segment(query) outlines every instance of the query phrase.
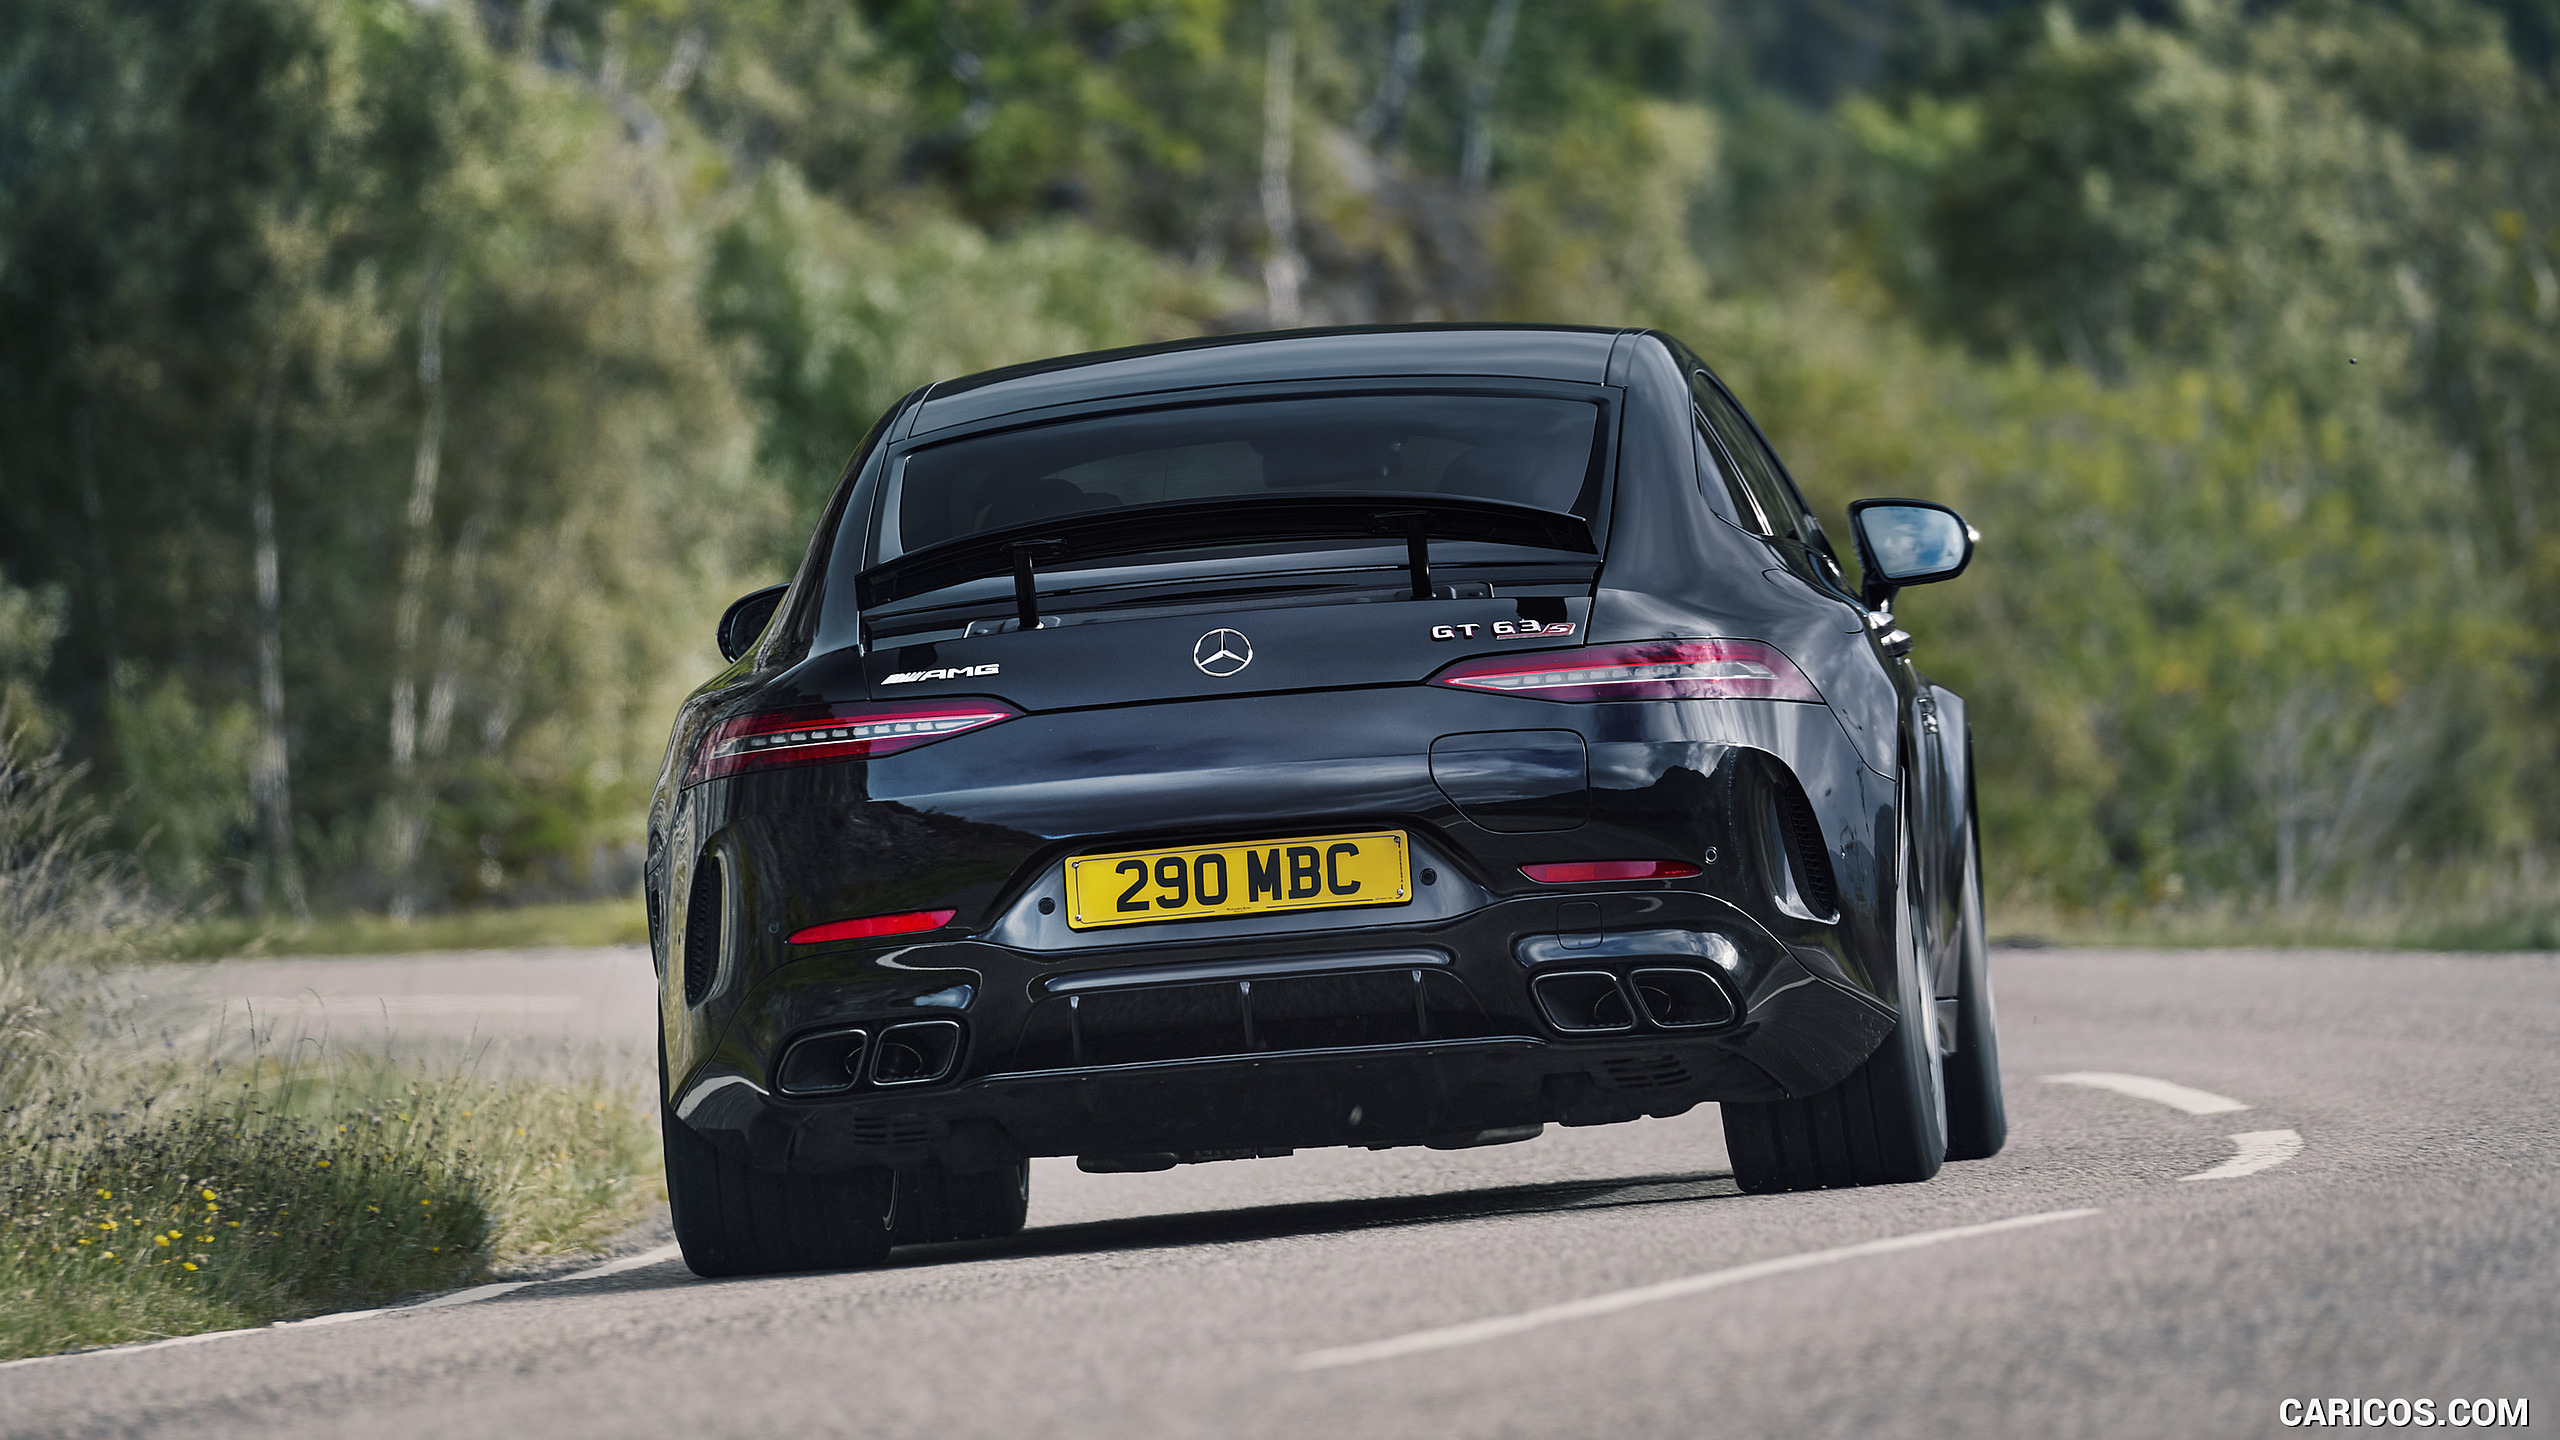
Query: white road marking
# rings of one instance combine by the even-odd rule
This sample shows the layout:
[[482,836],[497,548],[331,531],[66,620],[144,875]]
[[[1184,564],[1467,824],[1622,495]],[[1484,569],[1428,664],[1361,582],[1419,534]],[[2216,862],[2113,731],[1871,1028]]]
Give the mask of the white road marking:
[[2217,1180],[2250,1175],[2279,1165],[2301,1153],[2305,1144],[2298,1132],[2288,1129],[2235,1134],[2229,1137],[2238,1152],[2231,1158],[2205,1171],[2180,1177],[2184,1181]]
[[212,1331],[160,1340],[0,1362],[0,1369],[99,1355],[122,1355],[202,1343],[232,1337],[270,1333],[274,1331],[341,1324],[422,1310],[477,1302],[533,1286],[603,1278],[679,1258],[680,1246],[671,1243],[567,1274],[539,1279],[494,1283],[470,1288],[411,1305],[331,1313],[257,1328]]
[[2076,1209],[2034,1214],[1991,1222],[1923,1232],[1772,1259],[1593,1296],[1513,1314],[1420,1331],[1376,1341],[1310,1352],[1297,1357],[1292,1368],[1303,1371],[1342,1367],[1480,1343],[1571,1320],[1590,1318],[1773,1276],[1863,1258],[2098,1215],[2098,1209]]
[[404,1308],[421,1309],[467,1304],[494,1298],[534,1285],[563,1283],[601,1278],[679,1258],[681,1254],[680,1246],[671,1243],[568,1274],[540,1279],[493,1283],[459,1291]]
[[513,1281],[487,1284],[455,1292],[422,1302],[410,1308],[422,1310],[472,1303],[481,1300],[490,1299],[522,1289],[536,1282],[530,1281]]
[[[392,1306],[369,1309],[330,1313],[298,1320],[274,1322],[267,1329],[283,1329],[333,1325],[374,1318],[390,1314],[407,1307]],[[220,1333],[239,1334],[259,1333],[253,1329]],[[180,1339],[161,1343],[172,1344],[183,1343],[187,1336]]]
[[593,1267],[549,1280],[531,1283],[562,1283],[602,1278],[680,1258],[682,1250],[678,1244],[671,1243],[606,1262]]
[[2146,1076],[2111,1072],[2074,1072],[2043,1077],[2044,1082],[2075,1085],[2107,1090],[2169,1106],[2194,1115],[2207,1115],[2242,1111],[2252,1108],[2245,1103],[2210,1092]]

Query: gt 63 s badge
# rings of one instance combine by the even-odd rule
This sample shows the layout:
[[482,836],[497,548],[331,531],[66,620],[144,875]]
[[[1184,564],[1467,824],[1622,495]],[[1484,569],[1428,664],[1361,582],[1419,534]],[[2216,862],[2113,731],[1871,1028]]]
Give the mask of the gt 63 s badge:
[[1488,631],[1493,638],[1526,638],[1544,636],[1571,636],[1576,628],[1572,622],[1545,623],[1525,620],[1494,622],[1489,626],[1478,624],[1436,625],[1431,628],[1431,638],[1437,642],[1462,638],[1475,638],[1479,631]]

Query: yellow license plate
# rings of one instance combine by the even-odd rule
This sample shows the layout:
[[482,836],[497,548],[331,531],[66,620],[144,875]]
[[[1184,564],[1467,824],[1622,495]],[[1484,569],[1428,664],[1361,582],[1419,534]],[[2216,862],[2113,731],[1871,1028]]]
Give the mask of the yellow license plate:
[[1351,906],[1403,904],[1411,897],[1408,849],[1403,832],[1373,832],[1206,847],[1190,847],[1076,857],[1065,862],[1070,927],[1084,929],[1172,920]]

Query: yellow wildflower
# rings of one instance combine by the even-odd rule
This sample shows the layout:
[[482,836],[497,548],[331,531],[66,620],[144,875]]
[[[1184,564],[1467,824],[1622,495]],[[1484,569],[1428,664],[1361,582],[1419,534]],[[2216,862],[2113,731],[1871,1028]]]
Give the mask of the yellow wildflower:
[[155,1244],[165,1248],[171,1243],[169,1238],[165,1236],[155,1236]]
[[184,1262],[183,1268],[188,1271],[195,1271],[199,1268],[194,1262]]

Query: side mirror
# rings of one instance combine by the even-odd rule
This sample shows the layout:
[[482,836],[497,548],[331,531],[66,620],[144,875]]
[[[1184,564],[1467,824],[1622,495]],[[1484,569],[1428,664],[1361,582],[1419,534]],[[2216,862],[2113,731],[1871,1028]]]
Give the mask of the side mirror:
[[1895,592],[1903,586],[1949,580],[1961,574],[1969,563],[1979,535],[1954,509],[1928,501],[1878,498],[1852,502],[1849,516],[1863,575],[1863,598],[1871,609],[1888,607]]
[[725,660],[734,661],[751,648],[767,626],[788,590],[788,585],[775,585],[751,593],[737,600],[724,613],[717,628],[717,644]]

